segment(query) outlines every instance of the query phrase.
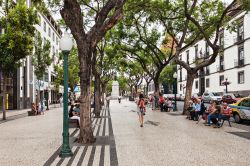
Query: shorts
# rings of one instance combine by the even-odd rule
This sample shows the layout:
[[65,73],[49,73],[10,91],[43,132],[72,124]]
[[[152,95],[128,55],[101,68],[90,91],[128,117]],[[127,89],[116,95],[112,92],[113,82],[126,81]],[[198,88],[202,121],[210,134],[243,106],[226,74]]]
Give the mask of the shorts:
[[145,112],[143,108],[139,108],[139,110],[137,112],[139,116],[144,116],[145,114]]

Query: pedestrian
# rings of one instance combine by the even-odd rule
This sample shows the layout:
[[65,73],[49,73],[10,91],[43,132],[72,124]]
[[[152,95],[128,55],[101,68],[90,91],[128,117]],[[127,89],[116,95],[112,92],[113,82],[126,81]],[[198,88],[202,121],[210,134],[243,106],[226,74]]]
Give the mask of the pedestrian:
[[59,100],[60,103],[60,107],[62,107],[63,99],[62,95]]
[[39,101],[38,107],[38,111],[40,115],[43,115],[44,113],[44,105],[42,100],[40,103]]
[[160,93],[159,92],[159,97],[160,111],[163,112],[164,110],[164,106],[165,100],[162,94]]
[[140,127],[143,127],[144,121],[144,117],[142,116],[144,116],[146,111],[144,98],[143,94],[140,94],[139,97],[139,99],[137,103],[138,107],[138,113],[137,111],[139,118]]
[[109,108],[110,102],[110,97],[106,97],[106,108]]
[[155,110],[155,96],[153,95],[151,95],[151,101],[152,107],[152,111]]

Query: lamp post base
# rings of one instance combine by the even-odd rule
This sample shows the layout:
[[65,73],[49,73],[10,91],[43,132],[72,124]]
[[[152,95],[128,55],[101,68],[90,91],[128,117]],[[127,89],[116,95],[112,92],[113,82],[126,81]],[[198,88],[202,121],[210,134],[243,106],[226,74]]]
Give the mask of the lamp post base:
[[65,157],[69,157],[73,156],[73,154],[70,148],[68,147],[64,148],[62,148],[60,152],[59,157],[64,158]]

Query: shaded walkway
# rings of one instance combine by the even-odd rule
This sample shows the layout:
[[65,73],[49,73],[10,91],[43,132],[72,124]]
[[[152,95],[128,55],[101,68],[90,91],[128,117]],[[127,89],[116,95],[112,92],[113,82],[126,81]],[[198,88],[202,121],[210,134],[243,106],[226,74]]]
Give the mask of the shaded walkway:
[[54,154],[46,161],[44,165],[46,166],[53,165],[82,165],[95,166],[97,165],[102,166],[107,165],[118,166],[118,161],[117,157],[116,146],[113,131],[112,123],[110,115],[110,111],[108,109],[104,109],[101,113],[101,118],[94,118],[93,121],[93,128],[94,136],[96,137],[96,141],[94,144],[90,145],[84,145],[80,144],[75,141],[79,136],[80,131],[78,130],[80,129],[71,129],[70,132],[70,143],[73,154],[73,156],[71,157],[65,158],[61,158],[57,155],[61,152],[59,147]]

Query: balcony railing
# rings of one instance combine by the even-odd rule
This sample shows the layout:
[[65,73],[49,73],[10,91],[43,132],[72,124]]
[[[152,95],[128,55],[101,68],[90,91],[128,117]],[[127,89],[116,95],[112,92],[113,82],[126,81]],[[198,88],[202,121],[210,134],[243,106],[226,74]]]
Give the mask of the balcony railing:
[[240,36],[238,36],[233,39],[235,44],[236,44],[244,40],[244,36],[242,35]]
[[235,59],[234,62],[234,67],[239,67],[244,66],[244,59],[238,60],[239,59]]

